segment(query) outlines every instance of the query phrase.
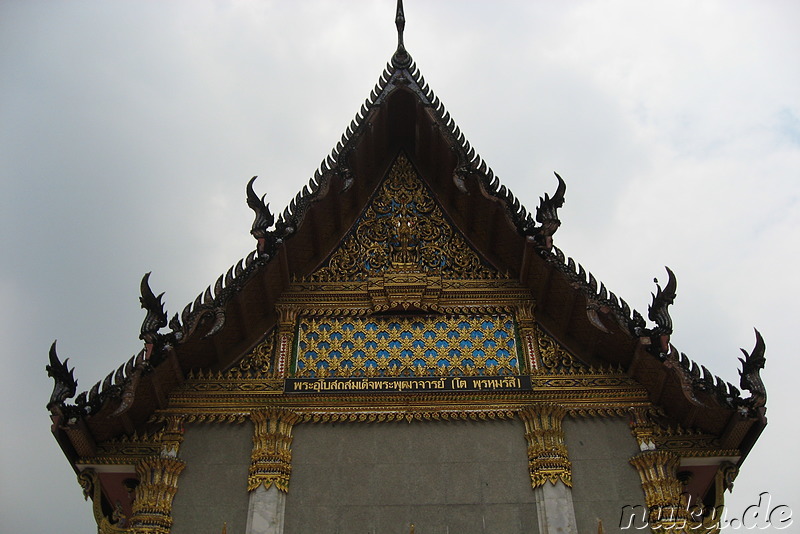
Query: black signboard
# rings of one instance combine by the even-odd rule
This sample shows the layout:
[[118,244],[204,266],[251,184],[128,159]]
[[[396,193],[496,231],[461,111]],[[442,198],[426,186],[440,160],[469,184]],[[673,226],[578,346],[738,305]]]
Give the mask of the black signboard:
[[421,392],[470,392],[529,391],[531,387],[530,375],[518,376],[457,376],[435,377],[376,377],[354,378],[287,378],[284,382],[284,393],[398,393]]

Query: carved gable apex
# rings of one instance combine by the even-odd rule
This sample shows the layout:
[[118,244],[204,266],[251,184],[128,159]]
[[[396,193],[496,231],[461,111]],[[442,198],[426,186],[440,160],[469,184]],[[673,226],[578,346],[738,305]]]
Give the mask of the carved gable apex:
[[308,278],[313,281],[360,281],[379,277],[411,283],[424,283],[427,278],[434,277],[444,279],[497,279],[499,275],[467,242],[462,234],[445,215],[441,207],[406,155],[400,152],[376,192],[350,231],[330,256],[325,265]]

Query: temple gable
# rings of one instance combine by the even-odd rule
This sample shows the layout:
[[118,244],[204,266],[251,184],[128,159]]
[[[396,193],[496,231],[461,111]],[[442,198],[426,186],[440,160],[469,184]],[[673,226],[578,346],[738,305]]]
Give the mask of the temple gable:
[[318,281],[333,280],[344,281],[363,280],[391,271],[429,273],[446,279],[483,278],[494,278],[498,276],[466,241],[464,237],[444,215],[441,208],[405,154],[401,152],[392,164],[387,176],[349,234],[323,267],[310,276],[310,280]]

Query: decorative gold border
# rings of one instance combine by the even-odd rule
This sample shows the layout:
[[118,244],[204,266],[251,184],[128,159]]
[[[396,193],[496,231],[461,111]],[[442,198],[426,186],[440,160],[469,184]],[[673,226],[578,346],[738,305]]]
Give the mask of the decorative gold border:
[[253,447],[249,472],[247,489],[250,493],[263,485],[268,490],[273,483],[280,491],[287,492],[292,469],[291,458],[292,426],[300,421],[300,417],[292,411],[280,408],[270,408],[251,412],[251,418],[254,424]]
[[571,465],[564,439],[564,434],[562,423],[566,411],[562,406],[544,403],[526,407],[517,413],[523,421],[526,429],[525,437],[528,443],[527,451],[532,488],[537,488],[548,482],[555,485],[559,480],[568,487],[572,487],[572,478]]

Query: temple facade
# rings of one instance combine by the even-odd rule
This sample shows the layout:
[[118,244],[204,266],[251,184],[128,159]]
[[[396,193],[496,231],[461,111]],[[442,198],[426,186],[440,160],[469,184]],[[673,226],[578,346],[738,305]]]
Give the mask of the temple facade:
[[654,532],[718,532],[725,493],[766,424],[766,392],[758,374],[764,363],[764,344],[757,332],[754,350],[743,352],[740,391],[672,347],[670,309],[677,292],[676,276],[667,268],[667,283],[656,287],[646,320],[553,244],[567,187],[559,175],[533,211],[524,208],[472,148],[417,69],[403,43],[404,15],[397,5],[398,46],[374,90],[316,174],[277,219],[257,192],[256,177],[245,185],[256,248],[171,319],[143,276],[140,299],[146,315],[140,330],[143,349],[89,390],[78,394],[73,373],[52,348],[47,369],[55,384],[48,406],[54,435],[92,504],[99,533],[165,534],[396,533],[612,533],[647,528]]

